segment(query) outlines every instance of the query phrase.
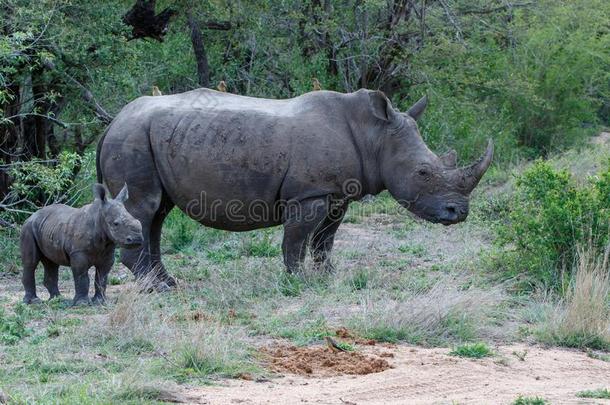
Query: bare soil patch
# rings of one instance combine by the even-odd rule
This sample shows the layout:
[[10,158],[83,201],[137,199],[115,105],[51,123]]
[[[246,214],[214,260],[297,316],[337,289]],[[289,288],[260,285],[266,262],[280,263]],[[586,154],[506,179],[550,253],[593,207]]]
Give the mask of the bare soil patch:
[[392,367],[385,359],[372,355],[368,355],[355,351],[332,351],[329,347],[317,346],[312,347],[278,346],[273,348],[265,348],[261,350],[268,368],[275,372],[320,377],[325,376],[348,375],[363,375],[382,372]]
[[[610,400],[577,398],[576,392],[607,387],[610,374],[610,363],[588,357],[585,352],[562,349],[547,349],[535,346],[517,345],[496,347],[496,356],[477,360],[455,357],[448,354],[450,350],[441,348],[430,349],[400,345],[392,348],[377,346],[359,346],[359,351],[372,357],[391,352],[394,357],[388,358],[393,367],[381,372],[364,375],[341,375],[313,376],[305,373],[289,374],[269,380],[253,381],[235,380],[223,381],[221,386],[196,387],[188,388],[185,393],[191,403],[208,404],[295,404],[304,403],[344,405],[349,404],[474,404],[510,404],[520,395],[529,397],[538,396],[553,404],[610,404]],[[522,361],[514,352],[523,353],[528,350]]]

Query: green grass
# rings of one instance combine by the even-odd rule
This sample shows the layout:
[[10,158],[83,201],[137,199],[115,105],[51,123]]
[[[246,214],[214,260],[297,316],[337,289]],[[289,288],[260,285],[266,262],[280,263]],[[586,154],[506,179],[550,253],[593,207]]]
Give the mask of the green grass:
[[587,352],[587,356],[591,358],[607,362],[610,362],[610,355],[598,353],[588,350]]
[[405,245],[399,246],[398,250],[403,253],[404,253],[420,258],[425,256],[428,252],[427,248],[424,246],[420,244],[415,244],[417,245]]
[[350,287],[353,291],[362,290],[366,288],[369,283],[370,276],[368,271],[364,269],[358,269],[353,273],[352,277],[348,279],[348,283]]
[[455,356],[470,358],[481,358],[488,357],[493,355],[493,351],[487,344],[483,343],[473,343],[471,344],[466,344],[460,345],[454,348],[449,354]]
[[335,340],[336,345],[341,349],[345,351],[350,352],[355,351],[355,347],[352,345],[346,342],[341,341],[337,341]]
[[235,247],[227,244],[224,244],[216,249],[207,250],[206,255],[207,259],[215,263],[220,264],[226,263],[226,262],[238,259],[240,256],[239,252],[237,251]]
[[8,315],[0,306],[0,343],[7,345],[12,345],[18,343],[23,338],[30,335],[32,332],[26,325],[26,319],[24,307],[19,304],[16,308],[16,313],[13,315]]
[[549,402],[540,397],[526,397],[520,396],[511,404],[516,405],[547,405]]
[[149,385],[137,385],[135,386],[129,386],[122,389],[115,394],[114,394],[113,398],[119,401],[156,401],[156,400],[160,401],[166,398],[165,393],[163,389],[157,386]]
[[421,344],[423,339],[421,335],[411,329],[405,328],[397,328],[389,326],[379,325],[378,326],[374,326],[364,329],[360,329],[357,325],[355,328],[364,338],[371,339],[381,342],[396,343],[403,341],[412,344]]
[[605,389],[589,390],[581,391],[576,394],[577,397],[583,398],[604,399],[610,399],[610,390],[603,388]]
[[262,230],[251,233],[250,237],[245,239],[242,247],[242,251],[245,256],[254,257],[275,257],[281,255],[281,249],[278,241],[273,238],[273,230]]
[[123,280],[122,280],[118,277],[114,275],[109,275],[108,280],[108,285],[119,285],[123,283]]

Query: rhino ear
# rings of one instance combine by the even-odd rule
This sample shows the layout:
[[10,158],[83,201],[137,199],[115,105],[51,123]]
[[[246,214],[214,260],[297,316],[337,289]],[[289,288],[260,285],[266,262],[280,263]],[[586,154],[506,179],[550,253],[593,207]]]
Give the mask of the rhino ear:
[[92,187],[93,194],[95,199],[102,200],[100,201],[105,202],[107,197],[107,191],[105,186],[101,184],[97,183],[95,183]]
[[127,184],[125,183],[123,187],[117,196],[116,196],[115,200],[121,203],[123,203],[128,200],[129,197]]
[[424,96],[413,105],[407,112],[411,117],[417,121],[421,116],[425,110],[427,106],[428,100],[427,101],[427,96]]
[[383,92],[379,91],[373,91],[369,93],[369,102],[374,116],[384,121],[389,121],[393,119],[395,112],[390,102]]
[[456,168],[457,166],[457,152],[454,150],[450,150],[450,151],[440,157],[441,160],[445,167],[450,168]]

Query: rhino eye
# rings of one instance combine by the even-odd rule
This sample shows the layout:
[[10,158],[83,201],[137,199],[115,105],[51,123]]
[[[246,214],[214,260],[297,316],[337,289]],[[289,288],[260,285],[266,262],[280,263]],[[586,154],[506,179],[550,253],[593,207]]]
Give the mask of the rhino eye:
[[425,169],[419,169],[418,172],[419,175],[423,177],[427,177],[429,174],[429,172]]
[[119,226],[120,222],[117,220],[116,219],[113,223],[114,226]]

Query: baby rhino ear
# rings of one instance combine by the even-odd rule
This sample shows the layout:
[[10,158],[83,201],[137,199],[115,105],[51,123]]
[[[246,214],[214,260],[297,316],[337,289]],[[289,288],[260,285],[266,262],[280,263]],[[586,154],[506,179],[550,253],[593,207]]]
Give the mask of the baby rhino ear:
[[117,196],[116,196],[115,200],[119,202],[124,203],[129,197],[127,184],[125,183],[123,187]]
[[92,188],[93,194],[95,199],[98,199],[105,203],[107,196],[107,191],[104,185],[97,183],[95,183]]

